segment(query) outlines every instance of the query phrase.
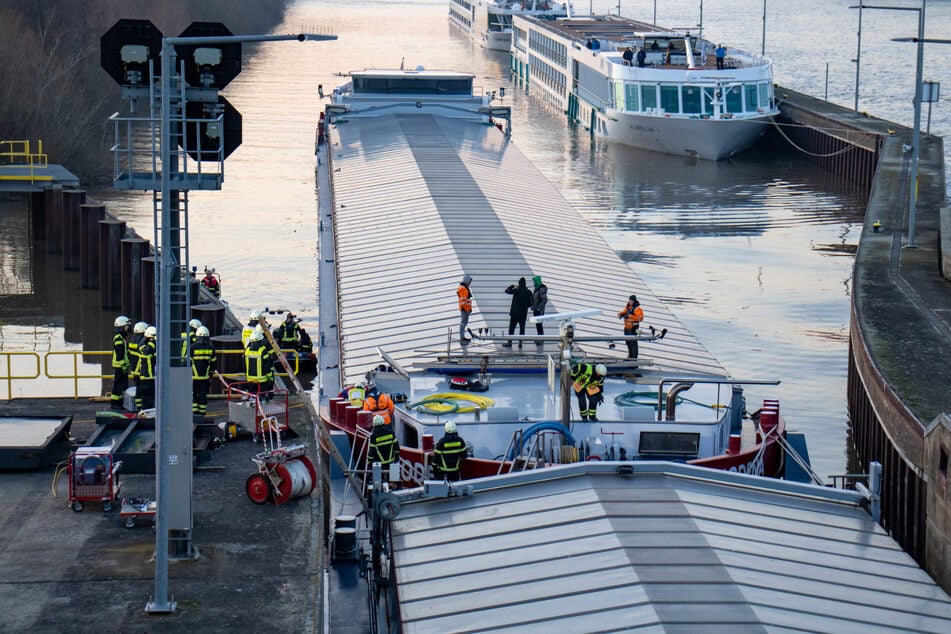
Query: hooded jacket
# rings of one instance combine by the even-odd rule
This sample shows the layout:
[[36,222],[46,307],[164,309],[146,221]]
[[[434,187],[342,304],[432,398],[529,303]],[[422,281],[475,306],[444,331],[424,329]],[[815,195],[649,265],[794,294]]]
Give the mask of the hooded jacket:
[[506,293],[512,295],[512,299],[509,314],[510,317],[524,318],[534,302],[532,293],[527,287],[524,276],[518,280],[518,285],[511,285],[505,289]]

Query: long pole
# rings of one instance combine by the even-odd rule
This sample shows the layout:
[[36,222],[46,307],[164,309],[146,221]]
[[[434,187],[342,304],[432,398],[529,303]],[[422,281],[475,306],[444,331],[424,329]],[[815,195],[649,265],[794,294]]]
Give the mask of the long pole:
[[917,245],[915,241],[915,221],[918,186],[918,179],[920,148],[920,135],[922,88],[925,16],[926,0],[922,0],[922,4],[919,14],[919,20],[917,52],[915,98],[914,99],[914,119],[912,161],[912,168],[910,178],[908,240],[906,246],[914,249]]
[[856,64],[856,71],[854,97],[854,108],[855,112],[859,112],[859,96],[860,76],[861,56],[862,28],[863,0],[860,0],[859,5],[859,11],[857,37],[857,50],[855,62]]
[[765,57],[766,26],[767,4],[767,0],[763,0],[762,33],[762,42],[761,55]]

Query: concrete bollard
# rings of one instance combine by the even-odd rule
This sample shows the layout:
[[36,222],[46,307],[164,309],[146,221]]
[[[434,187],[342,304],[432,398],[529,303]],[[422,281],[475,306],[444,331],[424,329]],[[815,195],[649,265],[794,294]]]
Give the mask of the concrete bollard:
[[121,241],[124,237],[126,232],[126,222],[112,219],[106,219],[99,222],[100,237],[99,244],[100,279],[100,306],[104,309],[121,309]]
[[80,208],[80,265],[81,287],[85,289],[99,288],[100,265],[99,256],[99,221],[105,219],[105,206],[96,204],[82,204]]

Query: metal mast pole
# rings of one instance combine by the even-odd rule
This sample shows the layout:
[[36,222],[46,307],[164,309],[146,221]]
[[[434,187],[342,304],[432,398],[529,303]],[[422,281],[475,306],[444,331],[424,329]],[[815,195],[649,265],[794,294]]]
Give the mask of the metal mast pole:
[[862,30],[862,16],[864,7],[863,2],[865,0],[860,0],[858,8],[859,12],[857,36],[857,50],[855,62],[856,64],[855,90],[854,95],[854,108],[855,112],[859,112],[859,96],[860,76],[861,54]]
[[918,189],[918,179],[920,148],[920,135],[922,88],[925,12],[926,0],[922,0],[922,4],[919,14],[919,23],[917,49],[916,80],[914,103],[914,121],[912,159],[912,166],[910,178],[909,205],[909,225],[908,230],[909,234],[906,246],[911,249],[917,247],[915,240],[915,225],[916,205]]
[[763,0],[762,33],[762,40],[761,55],[765,57],[766,26],[767,4],[767,0]]

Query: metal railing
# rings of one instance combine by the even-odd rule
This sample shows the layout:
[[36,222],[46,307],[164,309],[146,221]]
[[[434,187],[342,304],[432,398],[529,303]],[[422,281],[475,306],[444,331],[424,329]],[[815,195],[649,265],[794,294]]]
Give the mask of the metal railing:
[[[0,351],[0,357],[4,362],[2,366],[5,370],[0,377],[7,385],[7,400],[12,400],[12,384],[14,380],[31,380],[40,377],[40,358],[38,353],[32,352]],[[13,357],[33,357],[35,370],[32,374],[13,374]]]
[[[73,382],[73,399],[80,398],[79,380],[100,379],[112,379],[113,373],[81,373],[81,365],[87,363],[83,357],[99,357],[111,360],[112,351],[92,351],[74,350],[72,351],[49,351],[42,354],[31,351],[0,351],[0,380],[6,383],[6,400],[12,400],[12,389],[14,381],[31,381],[43,377],[54,380],[68,380]],[[32,369],[17,367],[15,372],[15,358],[32,358]],[[244,355],[244,350],[218,350],[217,355]],[[292,365],[296,375],[300,373],[300,358],[295,354]],[[244,372],[222,374],[220,375],[229,378],[243,378]],[[64,364],[57,363],[55,359],[65,357],[71,359]],[[288,374],[274,371],[277,376],[288,376]],[[71,371],[63,370],[63,365],[71,367]],[[286,353],[294,350],[281,350]]]
[[[38,181],[52,181],[53,177],[46,171],[48,167],[48,157],[42,150],[42,141],[37,142],[38,151],[33,153],[30,141],[0,141],[0,164],[7,170],[12,169],[14,173],[0,174],[0,180],[27,180],[31,183]],[[22,174],[18,172],[22,170]]]

